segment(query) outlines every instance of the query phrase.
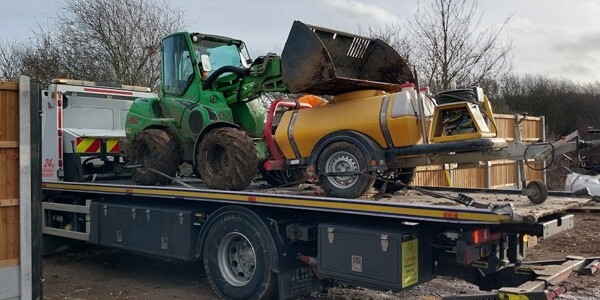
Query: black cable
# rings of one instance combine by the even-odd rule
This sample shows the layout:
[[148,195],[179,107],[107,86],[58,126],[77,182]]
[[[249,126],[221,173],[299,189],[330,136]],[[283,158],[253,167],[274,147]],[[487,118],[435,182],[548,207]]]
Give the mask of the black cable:
[[450,90],[441,92],[436,94],[435,97],[437,104],[445,104],[463,101],[474,103],[478,101],[475,93],[473,89],[456,89],[454,90]]
[[[555,148],[553,144],[548,142],[545,142],[541,143],[535,143],[527,146],[524,152],[524,159],[523,160],[526,166],[531,169],[535,171],[542,171],[547,169],[554,163],[555,157],[554,152],[555,154]],[[526,156],[527,158],[527,153],[531,146],[533,146],[534,145],[550,145],[551,149],[551,159],[549,163],[544,167],[540,168],[536,168],[529,164],[527,159],[525,159]]]

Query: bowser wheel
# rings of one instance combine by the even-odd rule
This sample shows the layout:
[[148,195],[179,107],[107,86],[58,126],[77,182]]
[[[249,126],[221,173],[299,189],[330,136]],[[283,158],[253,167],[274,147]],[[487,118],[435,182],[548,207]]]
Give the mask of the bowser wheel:
[[139,185],[167,185],[171,183],[171,179],[154,171],[157,171],[174,178],[181,161],[182,154],[178,143],[175,137],[167,131],[159,129],[146,129],[136,135],[130,147],[130,154],[131,164],[142,166],[132,170],[132,177],[134,182]]
[[253,141],[244,131],[236,128],[226,127],[214,129],[205,136],[200,144],[197,156],[198,171],[202,180],[208,187],[213,189],[234,190],[241,190],[248,187],[257,174],[257,169],[258,161]]
[[394,184],[394,182],[399,180],[403,183],[407,185],[411,183],[415,175],[415,167],[409,167],[407,168],[390,169],[383,171],[377,171],[376,174],[377,179],[375,181],[374,186],[377,191],[383,186],[384,182],[388,181],[385,191],[386,193],[390,193],[392,194],[400,190],[404,189],[404,187]]
[[221,216],[212,224],[207,234],[207,238],[203,248],[203,259],[207,277],[214,291],[223,299],[270,299],[275,296],[277,289],[277,281],[276,276],[272,271],[274,253],[260,227],[249,218],[240,214],[229,213]]
[[370,172],[366,171],[368,167],[367,159],[364,153],[354,144],[347,142],[334,142],[325,148],[319,156],[317,163],[317,171],[320,183],[327,194],[334,197],[351,198],[357,198],[361,196],[365,193],[372,187],[375,180],[375,175],[373,171]]
[[539,181],[535,180],[537,181],[532,181],[527,184],[525,190],[526,188],[526,194],[528,198],[532,203],[536,204],[540,204],[544,202],[547,198],[548,194],[548,190],[546,186],[542,181]]

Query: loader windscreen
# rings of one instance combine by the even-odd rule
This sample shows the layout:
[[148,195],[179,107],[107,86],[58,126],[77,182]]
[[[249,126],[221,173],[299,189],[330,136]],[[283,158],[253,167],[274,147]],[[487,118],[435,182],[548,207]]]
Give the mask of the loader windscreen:
[[207,73],[209,76],[216,70],[224,66],[231,66],[248,68],[249,67],[247,63],[248,58],[247,52],[243,51],[244,49],[243,43],[241,44],[235,44],[230,42],[207,40],[202,39],[195,43],[194,44],[194,48],[196,52],[196,56],[200,58],[200,55],[208,55],[211,63],[211,71]]

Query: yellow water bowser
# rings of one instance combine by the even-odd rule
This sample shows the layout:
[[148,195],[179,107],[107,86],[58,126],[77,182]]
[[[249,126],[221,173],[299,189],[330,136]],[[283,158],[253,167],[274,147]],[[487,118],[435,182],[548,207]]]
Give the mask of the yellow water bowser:
[[[379,90],[365,90],[346,93],[335,96],[333,101],[329,105],[307,109],[286,111],[282,117],[275,132],[275,140],[287,160],[310,157],[312,151],[320,140],[329,135],[348,130],[361,133],[369,137],[383,149],[407,146],[423,143],[418,114],[418,101],[413,84],[406,84],[400,92],[390,93]],[[429,124],[435,107],[434,100],[428,98],[423,95],[425,117]]]

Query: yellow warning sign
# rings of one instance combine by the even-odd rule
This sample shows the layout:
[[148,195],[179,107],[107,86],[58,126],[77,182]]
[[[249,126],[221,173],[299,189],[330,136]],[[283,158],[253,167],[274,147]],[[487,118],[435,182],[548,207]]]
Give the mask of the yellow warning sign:
[[402,288],[404,288],[416,284],[418,281],[418,239],[413,239],[413,240],[402,242]]

